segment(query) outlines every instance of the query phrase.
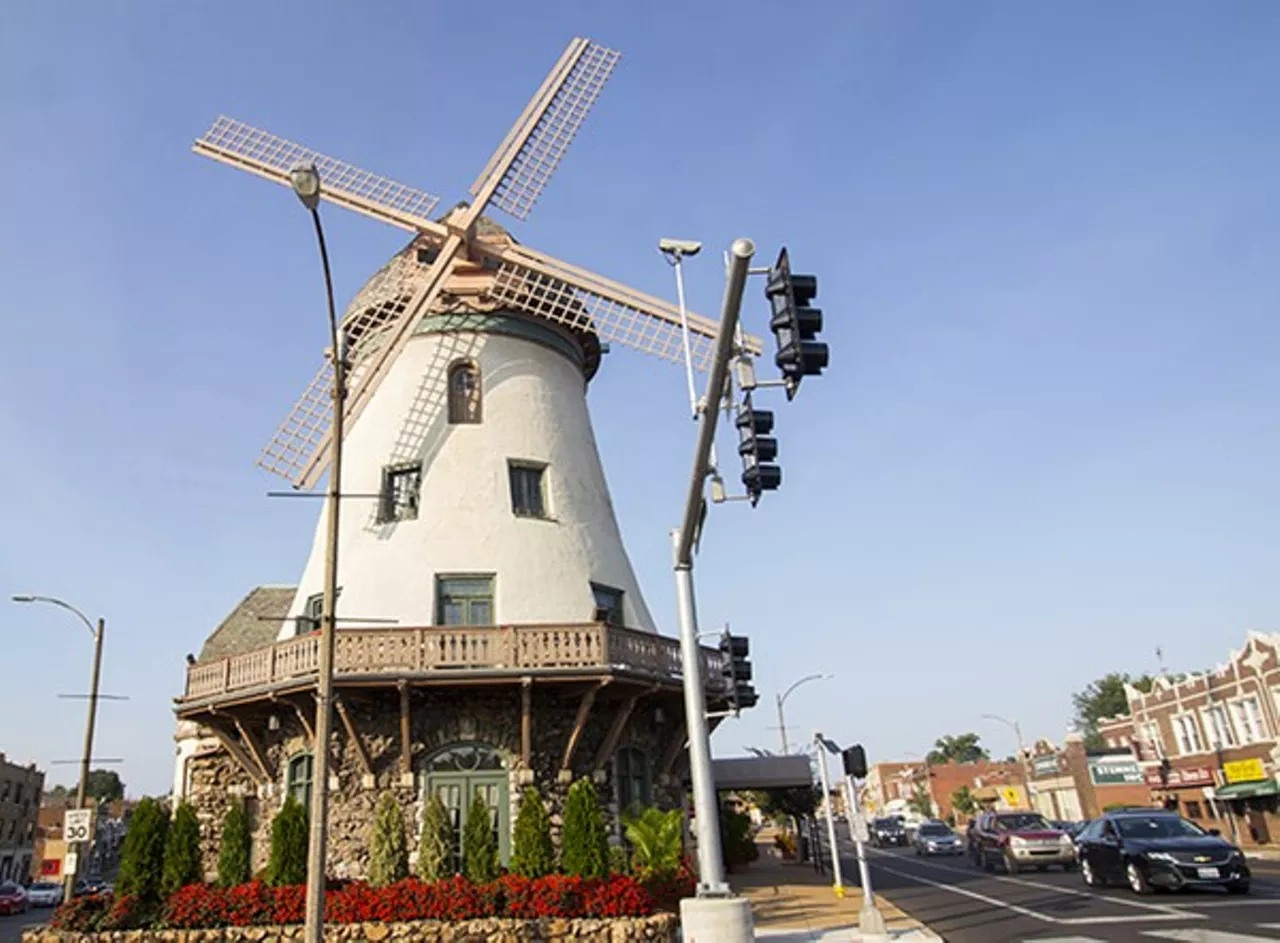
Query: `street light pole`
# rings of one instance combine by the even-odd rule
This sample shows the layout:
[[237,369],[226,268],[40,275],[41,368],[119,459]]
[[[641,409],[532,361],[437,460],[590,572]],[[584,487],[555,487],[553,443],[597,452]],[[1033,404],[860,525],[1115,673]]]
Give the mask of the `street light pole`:
[[333,691],[340,497],[344,427],[345,371],[345,352],[340,340],[328,254],[318,209],[321,183],[315,164],[295,168],[291,173],[292,188],[312,216],[321,256],[327,298],[330,339],[329,355],[333,376],[331,395],[332,423],[329,482],[326,504],[327,530],[316,703],[315,737],[313,749],[313,782],[310,813],[304,937],[305,943],[323,943],[323,929],[328,817],[328,790],[330,771],[330,745],[333,711]]
[[[84,743],[80,766],[80,777],[77,789],[76,809],[85,809],[87,801],[87,783],[89,778],[99,696],[100,675],[105,627],[105,620],[100,618],[97,622],[96,629],[90,619],[78,609],[62,600],[52,597],[28,595],[14,595],[12,601],[22,603],[41,602],[57,606],[73,613],[84,623],[94,638],[94,654]],[[71,900],[75,895],[75,871],[69,869],[64,876],[64,900]],[[88,847],[92,841],[91,837],[89,842],[76,843],[77,867],[80,858],[87,857]]]
[[1018,752],[1018,763],[1025,795],[1028,807],[1031,811],[1036,811],[1032,799],[1030,781],[1027,768],[1028,763],[1023,740],[1019,724],[998,715],[990,714],[982,714],[981,718],[997,721],[1012,729],[1015,735]]
[[832,674],[811,674],[793,683],[787,690],[776,697],[776,704],[782,751],[783,755],[789,755],[789,745],[787,737],[784,710],[784,703],[788,696],[797,688],[803,684],[811,681],[834,678]]

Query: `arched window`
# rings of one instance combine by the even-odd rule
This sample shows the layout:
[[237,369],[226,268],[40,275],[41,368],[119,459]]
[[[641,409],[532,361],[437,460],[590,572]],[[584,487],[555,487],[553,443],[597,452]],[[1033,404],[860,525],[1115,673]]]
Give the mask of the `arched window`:
[[481,419],[481,386],[478,366],[470,361],[459,361],[451,365],[448,374],[448,398],[449,424],[479,423]]
[[290,759],[287,766],[286,781],[286,793],[294,798],[302,804],[304,808],[310,808],[311,795],[313,779],[313,756],[309,753],[300,753]]
[[652,804],[651,779],[649,762],[644,752],[632,747],[622,747],[616,754],[616,792],[620,810],[626,811],[636,807],[646,807]]

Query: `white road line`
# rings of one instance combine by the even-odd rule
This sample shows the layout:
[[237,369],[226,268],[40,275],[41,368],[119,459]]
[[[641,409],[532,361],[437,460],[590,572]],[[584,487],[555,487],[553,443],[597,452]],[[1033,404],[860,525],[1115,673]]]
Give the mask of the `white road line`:
[[1141,931],[1143,936],[1159,939],[1182,941],[1189,943],[1266,943],[1274,938],[1249,935],[1216,930],[1211,930],[1200,928]]

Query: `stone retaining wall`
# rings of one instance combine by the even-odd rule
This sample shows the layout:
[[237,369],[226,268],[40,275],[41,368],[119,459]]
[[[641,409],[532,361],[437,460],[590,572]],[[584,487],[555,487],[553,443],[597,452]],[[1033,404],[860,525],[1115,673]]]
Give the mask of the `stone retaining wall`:
[[[458,922],[418,921],[398,923],[360,923],[325,926],[325,943],[381,943],[386,940],[408,943],[560,943],[565,940],[580,943],[675,943],[678,921],[674,914],[659,914],[644,918],[594,919],[553,919],[525,921],[493,918]],[[161,929],[91,933],[60,932],[43,928],[24,932],[22,943],[281,943],[303,939],[303,926],[234,927],[197,930],[165,930]]]

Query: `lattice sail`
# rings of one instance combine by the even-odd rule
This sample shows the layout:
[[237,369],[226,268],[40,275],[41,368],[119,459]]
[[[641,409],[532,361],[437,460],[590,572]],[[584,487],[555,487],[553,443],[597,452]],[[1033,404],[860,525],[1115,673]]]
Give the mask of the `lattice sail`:
[[[497,186],[491,202],[518,219],[526,219],[582,124],[620,58],[619,52],[594,43],[588,43],[562,83]],[[483,183],[480,179],[471,189],[472,196],[476,195]]]
[[331,157],[228,117],[220,116],[208,131],[195,142],[193,149],[198,153],[289,186],[291,170],[300,164],[314,162],[322,182],[321,194],[323,199],[411,231],[440,231],[440,226],[429,219],[439,201],[435,196]]
[[331,394],[333,381],[332,366],[327,359],[263,451],[256,464],[267,471],[291,480],[299,474],[314,454],[332,422]]

